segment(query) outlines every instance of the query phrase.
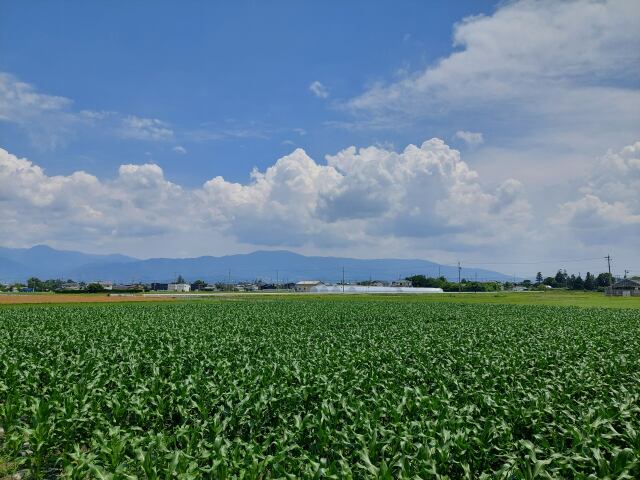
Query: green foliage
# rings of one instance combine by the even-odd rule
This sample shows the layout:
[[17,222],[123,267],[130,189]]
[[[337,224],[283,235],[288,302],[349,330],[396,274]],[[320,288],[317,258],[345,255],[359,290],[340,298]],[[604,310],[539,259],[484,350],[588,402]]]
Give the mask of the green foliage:
[[596,281],[594,276],[589,272],[587,272],[584,283],[584,289],[590,291],[595,289],[596,285]]
[[600,273],[596,278],[596,284],[597,286],[602,288],[607,287],[611,284],[615,283],[613,276],[608,273]]
[[497,291],[501,290],[501,284],[498,282],[472,282],[462,278],[461,285],[456,282],[449,282],[446,278],[442,276],[438,278],[428,277],[421,275],[413,275],[405,279],[411,281],[413,287],[424,287],[441,288],[446,292],[456,292],[460,290],[467,292],[484,292]]
[[44,282],[43,282],[39,279],[36,277],[32,277],[27,280],[27,287],[33,289],[33,291],[44,291],[45,287]]
[[89,293],[97,293],[105,291],[105,289],[101,284],[97,283],[91,283],[89,284],[88,284],[85,290]]
[[640,317],[636,310],[590,309],[539,306],[430,303],[418,300],[351,299],[341,300],[308,298],[299,300],[76,306],[24,306],[0,309],[0,456],[17,468],[29,470],[35,478],[350,478],[491,478],[514,479],[553,478],[640,478]]
[[609,278],[609,274],[600,274],[597,278],[588,271],[584,279],[580,275],[576,276],[573,274],[569,276],[566,271],[559,270],[555,276],[556,277],[548,277],[544,279],[543,283],[556,288],[565,288],[571,290],[586,290],[590,291],[594,290],[598,287],[603,287],[608,285]]

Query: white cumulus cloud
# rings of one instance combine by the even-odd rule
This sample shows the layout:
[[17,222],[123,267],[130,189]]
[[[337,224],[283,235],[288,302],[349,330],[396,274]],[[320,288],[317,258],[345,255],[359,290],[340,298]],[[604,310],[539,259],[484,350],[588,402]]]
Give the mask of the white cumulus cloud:
[[174,133],[165,122],[158,119],[146,118],[142,118],[134,115],[130,115],[122,119],[120,131],[121,135],[126,138],[131,138],[141,140],[163,141],[173,139]]
[[329,97],[329,92],[326,86],[321,83],[320,81],[316,80],[317,81],[313,81],[309,86],[309,89],[315,96],[319,98],[324,98],[322,99]]
[[177,153],[183,155],[187,153],[187,149],[182,146],[179,145],[175,146],[174,146],[172,150]]
[[5,213],[0,220],[1,244],[11,237],[28,244],[64,239],[88,240],[103,244],[111,238],[140,238],[172,232],[190,232],[203,237],[212,232],[220,233],[246,244],[276,246],[374,246],[397,239],[411,239],[426,244],[451,246],[499,244],[523,232],[530,217],[529,206],[522,196],[520,183],[512,179],[493,189],[486,188],[457,152],[438,139],[432,139],[419,146],[410,145],[400,152],[379,147],[349,148],[327,157],[326,163],[318,163],[299,148],[279,159],[264,171],[253,170],[249,183],[234,183],[217,176],[197,188],[182,187],[167,180],[161,168],[154,164],[123,164],[113,180],[103,180],[82,171],[65,176],[50,176],[30,161],[0,150],[0,207]]
[[453,108],[464,108],[471,104],[488,103],[535,97],[543,101],[544,93],[552,95],[544,104],[555,101],[556,94],[571,87],[580,87],[589,90],[607,79],[638,79],[640,62],[640,35],[635,27],[640,16],[639,4],[632,0],[578,1],[558,2],[550,0],[521,0],[504,4],[491,16],[470,16],[454,26],[453,44],[459,50],[422,71],[390,85],[378,85],[351,101],[350,106],[355,109],[386,111],[400,110],[418,114],[438,111],[424,108],[444,103]]
[[[581,189],[582,196],[561,205],[558,213],[552,220],[554,224],[568,226],[576,229],[595,232],[598,236],[592,240],[601,240],[605,236],[632,235],[640,239],[640,142],[636,142],[617,152],[610,151],[601,158],[592,169],[588,181]],[[589,233],[584,236],[589,241]]]
[[73,134],[74,130],[84,124],[91,123],[93,119],[84,115],[75,114],[71,109],[73,102],[65,97],[41,93],[32,85],[21,81],[11,74],[0,72],[0,121],[14,123],[26,132],[31,142],[41,150],[51,150],[66,143]]
[[454,138],[460,139],[470,146],[474,146],[482,144],[484,141],[483,134],[479,132],[474,132],[458,130],[454,135]]
[[186,213],[192,203],[189,199],[190,193],[164,179],[162,170],[156,165],[122,165],[116,179],[104,181],[81,170],[66,176],[49,176],[38,166],[26,159],[19,158],[0,148],[0,208],[3,212],[0,221],[0,242],[6,244],[10,242],[39,243],[66,239],[100,241],[111,236],[126,237],[142,237],[168,231],[181,230],[189,226],[192,220],[187,213],[183,216],[169,214],[174,208]]
[[516,0],[499,3],[493,14],[470,16],[455,24],[453,30],[452,53],[416,71],[375,83],[340,107],[353,118],[335,125],[351,128],[418,132],[436,126],[465,124],[470,132],[492,132],[492,146],[479,148],[473,154],[474,163],[487,175],[496,172],[491,180],[501,178],[499,171],[536,178],[536,187],[553,185],[584,166],[582,159],[591,157],[605,146],[625,144],[636,137],[640,115],[640,3],[634,0]]
[[85,132],[89,129],[99,127],[99,132],[114,136],[145,141],[166,141],[174,138],[174,133],[167,123],[159,119],[147,118],[110,111],[75,110],[71,99],[61,96],[52,95],[40,92],[34,85],[21,81],[13,75],[0,72],[0,121],[16,124],[23,130],[34,145],[41,150],[53,150],[68,143],[77,136],[79,132]]

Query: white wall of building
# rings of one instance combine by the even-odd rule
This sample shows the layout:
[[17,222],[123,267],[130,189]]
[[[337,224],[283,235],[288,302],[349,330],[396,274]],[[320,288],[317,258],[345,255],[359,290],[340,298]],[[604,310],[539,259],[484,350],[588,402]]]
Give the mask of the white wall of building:
[[168,291],[185,292],[189,292],[190,290],[190,284],[182,283],[172,283],[168,285]]

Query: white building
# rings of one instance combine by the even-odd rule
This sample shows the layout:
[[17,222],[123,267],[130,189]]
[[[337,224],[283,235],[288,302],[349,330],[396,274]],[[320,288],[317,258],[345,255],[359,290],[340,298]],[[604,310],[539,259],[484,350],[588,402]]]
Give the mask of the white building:
[[305,280],[303,281],[297,282],[295,285],[295,291],[298,292],[308,292],[312,291],[313,288],[325,285],[322,282],[314,280]]
[[184,283],[172,283],[168,284],[168,291],[183,292],[189,292],[191,288],[190,284]]

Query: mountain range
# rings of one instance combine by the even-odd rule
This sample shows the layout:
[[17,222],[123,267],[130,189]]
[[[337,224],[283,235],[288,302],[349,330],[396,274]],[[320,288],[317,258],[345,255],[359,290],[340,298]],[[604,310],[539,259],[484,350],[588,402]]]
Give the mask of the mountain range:
[[[191,258],[155,258],[143,260],[118,254],[100,255],[54,249],[44,244],[28,248],[0,248],[0,282],[24,281],[31,276],[42,279],[57,278],[88,282],[102,280],[108,280],[120,283],[148,282],[169,282],[181,275],[188,281],[203,280],[208,282],[225,281],[248,281],[259,279],[269,282],[293,282],[305,279],[311,279],[332,282],[341,281],[344,268],[345,280],[352,281],[371,279],[380,280],[393,280],[417,274],[432,276],[442,275],[451,280],[458,280],[458,268],[418,259],[365,259],[313,256],[306,256],[288,251],[265,251],[216,257],[206,256]],[[462,276],[470,279],[506,281],[513,277],[497,272],[483,269],[463,268]]]

